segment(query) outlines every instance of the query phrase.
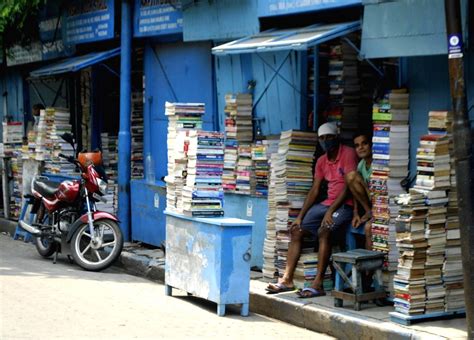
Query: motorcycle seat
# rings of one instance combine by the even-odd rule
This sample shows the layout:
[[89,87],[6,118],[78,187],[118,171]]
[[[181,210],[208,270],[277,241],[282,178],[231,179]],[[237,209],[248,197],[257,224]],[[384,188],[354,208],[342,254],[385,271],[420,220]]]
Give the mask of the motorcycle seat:
[[55,182],[43,179],[36,179],[35,181],[34,179],[33,187],[35,191],[36,191],[46,198],[53,198],[58,189],[60,185],[60,183]]

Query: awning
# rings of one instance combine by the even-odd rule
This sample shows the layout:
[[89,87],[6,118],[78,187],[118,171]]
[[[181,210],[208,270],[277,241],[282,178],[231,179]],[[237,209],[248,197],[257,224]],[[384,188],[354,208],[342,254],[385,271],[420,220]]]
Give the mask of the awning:
[[279,50],[304,50],[327,41],[340,37],[361,29],[360,20],[355,22],[331,24],[318,24],[309,26],[304,28],[294,29],[271,30],[224,44],[213,48],[212,53],[216,55],[238,54],[260,52],[269,52]]
[[87,67],[97,64],[110,58],[116,56],[120,55],[120,47],[109,51],[91,53],[81,56],[74,57],[62,60],[58,62],[41,68],[30,73],[30,77],[41,77],[55,75],[72,72],[75,72]]

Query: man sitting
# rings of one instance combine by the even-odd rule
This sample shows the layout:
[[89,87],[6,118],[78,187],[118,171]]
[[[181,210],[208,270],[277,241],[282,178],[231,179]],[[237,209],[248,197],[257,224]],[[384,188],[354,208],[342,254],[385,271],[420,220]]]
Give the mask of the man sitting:
[[[354,198],[354,208],[352,224],[353,228],[363,227],[365,231],[365,248],[371,250],[372,245],[371,234],[371,211],[370,194],[368,186],[369,181],[372,171],[372,145],[370,137],[363,133],[355,134],[354,141],[354,145],[356,153],[360,160],[356,171],[350,172],[346,177],[347,181],[347,185],[351,192]],[[359,215],[359,210],[363,211],[362,216]]]
[[[331,252],[331,238],[343,236],[352,219],[353,209],[352,199],[347,198],[349,191],[345,185],[346,175],[356,170],[357,160],[354,149],[340,144],[336,125],[329,123],[324,123],[318,130],[319,142],[325,154],[319,158],[316,164],[314,182],[306,198],[303,206],[298,216],[290,227],[291,239],[288,251],[286,268],[283,276],[277,284],[269,284],[266,290],[271,293],[277,293],[294,290],[293,276],[300,254],[303,237],[311,234],[319,240],[318,264],[317,275],[311,286],[299,291],[298,295],[303,298],[308,298],[326,295],[322,284],[328,264]],[[323,180],[328,181],[328,198],[319,204],[315,204]]]

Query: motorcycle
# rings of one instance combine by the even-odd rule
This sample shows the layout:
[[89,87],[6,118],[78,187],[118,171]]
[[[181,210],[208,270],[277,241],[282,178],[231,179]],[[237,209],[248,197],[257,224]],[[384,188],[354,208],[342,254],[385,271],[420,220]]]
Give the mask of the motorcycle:
[[[54,263],[56,263],[58,253],[65,253],[69,259],[88,271],[100,271],[110,266],[120,256],[123,246],[123,235],[117,217],[107,212],[96,210],[96,203],[100,201],[106,203],[104,196],[108,190],[105,175],[100,174],[102,159],[100,152],[79,152],[77,159],[60,153],[59,156],[80,169],[80,179],[74,180],[67,180],[60,183],[52,182],[46,177],[39,176],[32,181],[32,194],[24,196],[32,206],[30,214],[33,218],[33,223],[29,224],[24,220],[19,221],[20,226],[33,235],[38,253],[43,257],[48,258],[54,255]],[[72,134],[65,134],[60,136],[71,145],[76,155]]]

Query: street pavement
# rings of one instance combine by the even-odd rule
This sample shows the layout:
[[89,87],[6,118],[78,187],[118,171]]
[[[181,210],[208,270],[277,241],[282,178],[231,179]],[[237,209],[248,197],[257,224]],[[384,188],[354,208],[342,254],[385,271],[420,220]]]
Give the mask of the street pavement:
[[165,297],[163,285],[123,273],[114,268],[98,273],[86,272],[74,264],[70,264],[64,256],[60,256],[56,265],[51,260],[43,259],[37,254],[33,245],[14,240],[9,236],[0,233],[0,339],[127,339],[194,338],[285,339],[334,339],[326,335],[320,334],[255,314],[245,317],[239,316],[239,308],[227,308],[227,316],[221,317],[216,316],[216,304],[173,290],[173,297]]

